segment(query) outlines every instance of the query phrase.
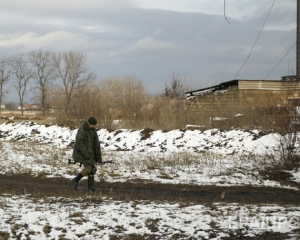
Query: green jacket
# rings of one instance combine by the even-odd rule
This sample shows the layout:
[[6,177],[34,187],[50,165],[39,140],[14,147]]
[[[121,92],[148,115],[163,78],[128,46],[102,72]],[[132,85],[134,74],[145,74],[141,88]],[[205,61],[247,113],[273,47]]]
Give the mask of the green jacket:
[[78,130],[73,151],[73,159],[77,162],[79,162],[85,164],[89,164],[93,165],[97,162],[102,163],[100,144],[97,132],[96,130],[91,130],[88,125],[86,121]]

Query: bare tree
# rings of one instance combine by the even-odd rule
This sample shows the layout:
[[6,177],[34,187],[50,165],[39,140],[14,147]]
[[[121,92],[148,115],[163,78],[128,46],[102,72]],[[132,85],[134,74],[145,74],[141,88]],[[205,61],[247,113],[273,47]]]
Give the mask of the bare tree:
[[171,125],[176,128],[183,127],[183,124],[186,120],[186,115],[185,113],[186,109],[185,105],[186,101],[185,100],[185,94],[189,89],[189,88],[184,77],[183,79],[180,74],[172,72],[172,74],[168,84],[167,82],[165,85],[165,90],[163,94],[162,93],[162,98],[164,98],[159,101],[162,106],[160,109],[165,109],[163,112],[164,117],[168,116],[167,117],[168,121],[166,122],[171,123],[173,123]]
[[29,53],[29,59],[34,69],[34,77],[37,81],[37,85],[36,89],[38,90],[38,96],[41,103],[43,115],[45,115],[47,103],[49,85],[51,84],[51,80],[55,80],[54,67],[52,63],[51,54],[51,53],[47,51],[44,51],[40,50],[38,51],[33,51]]
[[30,80],[33,76],[32,69],[27,65],[29,65],[29,61],[28,60],[24,54],[19,54],[19,55],[11,57],[10,60],[11,72],[14,77],[14,82],[13,87],[17,90],[20,102],[21,113],[22,115],[24,114],[23,110],[24,100],[25,95],[28,93],[28,85]]
[[4,57],[0,60],[0,111],[1,113],[1,108],[2,102],[4,95],[4,86],[8,81],[10,79],[11,73],[9,66],[8,58]]
[[81,53],[77,52],[69,51],[70,52],[58,53],[52,55],[53,65],[55,69],[55,72],[62,82],[62,85],[57,87],[57,94],[63,95],[65,100],[64,105],[64,109],[65,113],[67,113],[69,106],[71,102],[76,96],[76,92],[88,84],[92,81],[96,79],[96,75],[88,69],[86,65],[87,57]]
[[76,97],[71,103],[69,107],[69,111],[70,110],[72,114],[71,116],[76,118],[79,119],[83,119],[87,117],[85,116],[91,115],[96,116],[100,124],[100,118],[104,119],[105,118],[105,114],[103,111],[103,105],[101,99],[101,91],[98,83],[94,82],[81,88],[80,91],[76,91]]
[[15,110],[16,108],[16,106],[14,102],[10,102],[6,103],[6,109],[11,110]]
[[[188,87],[185,79],[181,77],[181,76],[178,72],[177,74],[173,72],[172,71],[172,75],[170,81],[169,79],[169,84],[167,82],[165,85],[165,89],[163,95],[165,97],[172,99],[183,99],[184,97],[184,93],[188,91],[189,88]],[[170,86],[168,85],[170,84]]]
[[147,104],[148,100],[148,95],[145,88],[140,80],[133,76],[126,76],[128,77],[116,78],[109,78],[103,79],[100,83],[101,98],[100,102],[104,112],[106,113],[105,116],[108,121],[117,120],[123,120],[124,127],[138,127],[142,119],[141,113]]
[[148,95],[145,88],[140,80],[135,77],[134,77],[129,76],[122,79],[122,90],[120,94],[121,99],[119,100],[122,100],[121,105],[122,109],[127,113],[127,119],[135,126],[139,126],[139,123],[141,119],[140,113],[141,114],[143,107],[145,107],[148,101]]

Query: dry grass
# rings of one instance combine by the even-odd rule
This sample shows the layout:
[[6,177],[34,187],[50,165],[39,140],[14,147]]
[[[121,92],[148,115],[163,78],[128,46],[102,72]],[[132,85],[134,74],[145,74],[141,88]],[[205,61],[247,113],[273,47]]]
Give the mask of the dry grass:
[[[25,121],[34,122],[47,125],[51,125],[56,124],[72,128],[77,128],[81,126],[82,124],[82,120],[74,118],[71,116],[60,111],[48,112],[47,111],[44,117],[41,111],[24,111],[22,116],[21,111],[1,111],[0,114],[0,124],[2,124],[8,121],[19,122]],[[88,115],[84,117],[82,119],[88,118]]]

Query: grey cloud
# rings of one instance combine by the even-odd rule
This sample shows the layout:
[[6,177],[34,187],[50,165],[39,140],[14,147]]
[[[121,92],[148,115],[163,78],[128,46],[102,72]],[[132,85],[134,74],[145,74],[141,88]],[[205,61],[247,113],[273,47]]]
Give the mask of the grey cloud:
[[[101,1],[90,1],[94,4],[67,7],[70,2],[63,2],[61,6],[53,4],[48,6],[41,4],[32,9],[22,5],[18,7],[9,6],[10,16],[14,12],[18,14],[15,20],[12,16],[0,24],[2,31],[0,35],[0,51],[7,56],[20,51],[33,50],[37,48],[54,51],[78,50],[88,54],[89,58],[89,66],[97,73],[99,78],[110,76],[134,75],[142,79],[152,93],[161,91],[171,72],[180,72],[182,76],[186,76],[202,87],[233,79],[248,55],[265,19],[262,15],[242,21],[231,19],[231,24],[227,23],[222,15],[211,15],[199,13],[187,13],[162,10],[153,10],[139,9],[125,1],[106,1],[109,5],[102,4]],[[279,10],[273,12],[266,26],[267,30],[262,33],[257,45],[239,77],[249,79],[253,78],[258,79],[264,78],[286,52],[293,44],[295,40],[295,13],[289,10],[285,11]],[[270,77],[276,79],[288,72],[288,65],[293,69],[295,65],[295,55],[293,50],[278,67]],[[1,8],[0,12],[5,13],[5,6]],[[45,1],[48,5],[51,1]]]

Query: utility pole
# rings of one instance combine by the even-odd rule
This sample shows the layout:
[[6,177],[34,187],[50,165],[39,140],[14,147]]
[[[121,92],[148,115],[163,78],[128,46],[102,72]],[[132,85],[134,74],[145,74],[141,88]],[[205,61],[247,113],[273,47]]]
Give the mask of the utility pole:
[[297,31],[296,29],[297,33],[297,37],[296,44],[297,46],[296,59],[297,79],[299,82],[300,78],[300,28],[299,30],[300,26],[300,0],[297,0]]

